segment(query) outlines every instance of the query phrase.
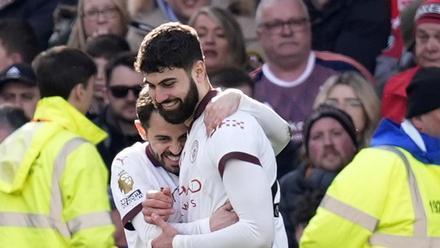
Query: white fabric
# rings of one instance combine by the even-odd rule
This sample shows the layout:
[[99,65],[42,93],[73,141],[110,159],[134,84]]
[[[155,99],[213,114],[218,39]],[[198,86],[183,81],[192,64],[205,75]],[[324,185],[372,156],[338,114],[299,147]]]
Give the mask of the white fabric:
[[416,144],[423,152],[426,152],[426,146],[420,134],[411,122],[407,119],[405,119],[401,124],[401,126],[403,130]]
[[290,129],[289,124],[276,113],[273,109],[268,106],[249,97],[242,93],[241,94],[241,98],[239,108],[242,111],[250,114],[255,117],[259,124],[263,129],[265,134],[271,142],[273,149],[277,156],[286,146],[291,139],[291,133]]
[[[273,150],[263,131],[254,118],[245,113],[239,111],[225,119],[211,136],[207,138],[202,114],[194,123],[189,133],[182,155],[179,183],[185,193],[181,195],[181,210],[183,221],[189,222],[209,217],[217,208],[222,206],[228,198],[239,217],[239,222],[228,227],[212,233],[200,235],[177,235],[173,240],[173,247],[271,247],[287,247],[287,240],[281,216],[274,219],[271,187],[276,179],[276,163]],[[231,159],[226,162],[223,179],[221,178],[218,166],[221,159],[232,152],[239,152],[258,159],[262,166],[251,163],[238,159]],[[275,202],[279,202],[279,194],[276,195]]]
[[267,63],[263,64],[262,69],[263,74],[269,79],[272,83],[281,87],[294,87],[299,85],[303,83],[309,77],[312,72],[314,68],[316,59],[316,55],[312,52],[310,52],[305,70],[304,71],[296,80],[291,81],[287,81],[280,79],[274,74],[272,72],[269,67]]
[[[178,177],[171,173],[169,173],[161,167],[155,167],[148,158],[145,151],[148,143],[136,143],[120,152],[113,161],[111,172],[111,180],[110,184],[115,204],[120,214],[122,219],[144,200],[147,191],[152,190],[160,190],[161,187],[168,187],[172,190],[174,198],[178,193]],[[128,247],[145,247],[150,240],[155,238],[161,233],[161,229],[157,226],[146,223],[141,212],[137,212],[131,222],[136,231],[130,231],[124,228],[125,234],[127,238]],[[186,224],[177,224],[180,220],[179,207],[179,201],[175,201],[173,205],[175,212],[168,220],[181,233],[206,233],[210,231],[209,226],[209,219],[201,220],[197,222]]]

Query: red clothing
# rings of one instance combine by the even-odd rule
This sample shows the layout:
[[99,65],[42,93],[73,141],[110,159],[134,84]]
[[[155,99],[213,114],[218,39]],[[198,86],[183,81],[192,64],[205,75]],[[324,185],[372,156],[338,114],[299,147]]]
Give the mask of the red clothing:
[[407,105],[407,98],[406,89],[414,76],[420,67],[416,66],[395,75],[390,78],[385,86],[383,95],[382,100],[381,113],[382,117],[387,118],[391,120],[396,123],[401,123],[406,115]]

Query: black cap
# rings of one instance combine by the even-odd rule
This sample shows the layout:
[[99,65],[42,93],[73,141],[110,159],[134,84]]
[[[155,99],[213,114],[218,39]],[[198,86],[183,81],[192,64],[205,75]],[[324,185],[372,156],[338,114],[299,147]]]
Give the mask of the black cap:
[[417,71],[407,88],[407,96],[408,100],[407,105],[407,118],[411,118],[417,116],[427,113],[440,107],[440,68],[428,67],[426,68],[422,68]]
[[345,112],[333,106],[326,104],[320,104],[312,113],[305,122],[303,133],[305,149],[308,156],[308,147],[310,131],[315,122],[324,117],[329,117],[334,119],[339,122],[346,132],[347,132],[356,148],[358,147],[358,145],[355,127],[351,117]]
[[14,64],[7,68],[3,71],[0,74],[0,87],[4,85],[6,83],[12,81],[19,81],[23,83],[27,84],[30,86],[35,86],[37,85],[36,81],[36,77],[31,66],[27,64]]

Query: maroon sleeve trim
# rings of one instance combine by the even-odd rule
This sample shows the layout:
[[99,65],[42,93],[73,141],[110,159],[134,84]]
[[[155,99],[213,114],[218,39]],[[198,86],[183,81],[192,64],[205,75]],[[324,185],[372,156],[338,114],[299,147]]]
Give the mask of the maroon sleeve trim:
[[235,159],[251,163],[256,165],[261,166],[261,164],[258,158],[250,154],[241,152],[231,152],[226,154],[220,159],[218,167],[218,169],[221,177],[223,178],[223,174],[225,169],[226,163],[228,161],[232,159]]
[[126,214],[122,219],[122,223],[124,227],[125,227],[127,223],[131,221],[138,213],[142,211],[142,204],[140,203],[137,205]]

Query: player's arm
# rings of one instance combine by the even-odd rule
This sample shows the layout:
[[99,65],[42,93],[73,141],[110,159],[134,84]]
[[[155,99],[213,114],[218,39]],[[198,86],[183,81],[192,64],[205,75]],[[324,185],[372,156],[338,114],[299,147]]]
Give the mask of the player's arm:
[[[248,115],[246,119],[241,119],[244,114],[230,118],[242,123],[239,125],[224,125],[214,133],[207,145],[209,155],[218,167],[218,172],[222,179],[227,196],[239,218],[238,222],[221,230],[207,234],[199,235],[178,235],[173,238],[173,247],[271,247],[274,238],[273,213],[273,207],[271,191],[271,184],[266,174],[261,165],[260,158],[262,143],[263,138],[268,150],[270,146],[261,129],[253,118]],[[273,167],[276,165],[273,157]]]
[[228,89],[216,96],[213,100],[207,107],[205,111],[205,117],[204,121],[207,129],[208,135],[219,126],[224,119],[239,110],[246,112],[251,115],[257,120],[259,125],[262,127],[265,134],[271,142],[275,154],[277,154],[283,150],[290,140],[291,138],[290,128],[287,122],[268,106],[255,100],[236,89]]
[[[169,222],[170,225],[182,234],[200,234],[207,233],[218,230],[233,224],[238,221],[238,217],[232,208],[232,206],[229,201],[217,209],[211,217],[188,223],[177,223]],[[151,217],[153,213],[166,221],[169,214],[173,209],[169,207],[172,200],[171,195],[166,193],[170,190],[166,189],[159,191],[149,191],[146,198],[142,204],[143,208],[142,213],[143,213],[145,222],[152,224],[153,222]]]

